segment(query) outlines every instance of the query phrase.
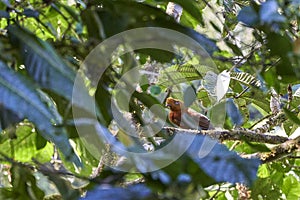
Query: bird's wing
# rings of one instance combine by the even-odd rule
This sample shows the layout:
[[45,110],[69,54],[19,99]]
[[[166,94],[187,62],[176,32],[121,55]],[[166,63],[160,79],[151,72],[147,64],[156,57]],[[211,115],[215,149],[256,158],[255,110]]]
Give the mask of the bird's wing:
[[192,128],[196,126],[195,125],[200,127],[202,130],[206,130],[210,128],[210,120],[204,115],[190,108],[185,112],[187,115],[188,116],[183,118],[188,118],[189,122],[192,122]]

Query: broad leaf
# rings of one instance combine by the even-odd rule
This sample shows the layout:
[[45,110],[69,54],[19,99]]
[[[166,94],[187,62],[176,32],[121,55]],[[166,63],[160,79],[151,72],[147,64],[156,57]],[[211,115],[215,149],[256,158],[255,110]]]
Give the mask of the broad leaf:
[[[83,21],[87,24],[88,34],[89,32],[90,37],[97,38],[102,40],[106,38],[126,30],[143,27],[157,27],[166,28],[177,31],[186,35],[190,37],[203,46],[204,49],[211,55],[214,51],[218,50],[218,48],[215,43],[215,42],[209,39],[205,36],[197,32],[192,29],[187,28],[175,22],[175,20],[170,20],[170,16],[165,13],[158,8],[154,7],[141,3],[131,1],[127,1],[117,0],[113,2],[106,0],[103,1],[95,0],[90,2],[90,4],[96,6],[86,10],[82,14]],[[200,11],[195,8],[190,5],[195,5],[195,3],[189,2],[180,2],[184,9],[188,7],[194,17],[197,15],[197,18],[201,17]],[[97,5],[103,5],[100,7]],[[139,12],[142,10],[144,12]]]
[[103,188],[101,187],[87,193],[86,197],[80,199],[85,200],[92,200],[96,199],[107,200],[120,200],[118,199],[126,200],[131,200],[135,199],[144,200],[156,199],[158,198],[154,196],[149,188],[142,184],[137,184],[139,185],[134,185],[130,186],[127,188],[119,187],[115,187]]
[[217,142],[203,136],[197,136],[188,150],[189,154],[193,159],[206,174],[213,178],[218,182],[243,183],[250,185],[253,183],[256,178],[256,175],[260,161],[257,159],[245,159],[240,157],[237,153],[229,151],[225,146],[217,143]]
[[278,9],[279,11],[279,7],[278,4],[276,0],[269,0],[263,3],[262,4],[259,12],[260,18],[261,23],[272,24],[270,23],[279,22],[283,22],[285,21],[285,17],[279,14]]
[[285,177],[283,181],[283,184],[282,189],[283,193],[287,196],[287,199],[299,199],[300,197],[300,192],[299,194],[300,188],[300,184],[296,177],[292,175],[288,175],[290,176]]
[[[21,162],[31,162],[33,158],[39,161],[40,162],[50,162],[52,156],[54,151],[54,146],[49,143],[46,142],[46,146],[39,150],[36,145],[36,138],[38,134],[36,133],[30,123],[26,125],[19,125],[16,131],[16,138],[12,140],[7,140],[1,144],[1,151],[3,152],[7,152],[6,156],[12,157],[16,160],[20,161]],[[13,148],[15,152],[11,152],[11,148]]]
[[21,121],[22,119],[14,113],[7,109],[3,108],[3,105],[2,107],[0,103],[0,132],[5,129],[11,125],[13,125]]
[[251,6],[247,6],[243,8],[242,8],[237,17],[238,20],[249,26],[254,26],[258,24],[259,20],[258,14]]
[[285,108],[283,108],[284,111],[288,118],[294,123],[298,125],[300,125],[300,120],[294,113],[289,110]]
[[216,93],[217,97],[217,101],[219,101],[224,97],[227,92],[229,88],[230,78],[230,73],[227,71],[223,71],[223,72],[219,74],[217,78]]
[[12,111],[22,118],[24,117],[27,118],[34,123],[43,137],[48,140],[54,142],[65,156],[66,156],[68,160],[80,165],[80,161],[74,153],[72,148],[68,140],[66,132],[64,128],[57,126],[62,124],[62,119],[57,111],[56,111],[54,103],[43,93],[38,91],[32,82],[26,79],[15,72],[9,68],[4,63],[0,62],[0,92],[1,94],[0,99],[0,103],[6,108]]
[[46,42],[38,38],[33,34],[26,30],[18,26],[12,26],[14,25],[8,27],[8,30],[11,36],[11,40],[18,45],[20,49],[20,53],[25,65],[25,67],[28,72],[33,78],[37,82],[43,87],[54,91],[58,94],[64,97],[69,100],[72,100],[72,95],[75,76],[75,72],[68,66],[64,62],[57,54],[53,48]]
[[226,103],[226,111],[229,118],[230,118],[234,125],[238,125],[236,126],[242,125],[243,121],[243,117],[240,111],[232,99],[228,99]]

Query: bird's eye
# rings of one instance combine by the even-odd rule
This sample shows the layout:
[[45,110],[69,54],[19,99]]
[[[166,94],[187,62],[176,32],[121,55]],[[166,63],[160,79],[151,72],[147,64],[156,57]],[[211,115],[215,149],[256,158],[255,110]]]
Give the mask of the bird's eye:
[[179,105],[180,104],[179,101],[174,101],[174,102],[175,105]]

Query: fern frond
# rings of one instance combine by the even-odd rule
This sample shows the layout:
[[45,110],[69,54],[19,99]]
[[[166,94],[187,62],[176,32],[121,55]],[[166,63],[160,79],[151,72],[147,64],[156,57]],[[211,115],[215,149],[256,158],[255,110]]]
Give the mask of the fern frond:
[[251,74],[244,72],[231,72],[230,75],[231,79],[233,79],[242,83],[249,86],[260,87],[261,87],[261,82],[253,76]]
[[183,65],[174,65],[161,71],[160,73],[159,80],[158,84],[161,85],[165,86],[169,86],[182,83],[185,82],[202,79],[205,75],[207,72],[211,70],[211,67],[210,67],[203,65],[199,65],[185,64]]

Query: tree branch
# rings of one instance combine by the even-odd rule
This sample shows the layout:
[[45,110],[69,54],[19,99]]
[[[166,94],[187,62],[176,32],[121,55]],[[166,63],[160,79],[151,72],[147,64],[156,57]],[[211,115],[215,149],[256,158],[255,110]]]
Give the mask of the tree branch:
[[296,138],[285,142],[273,148],[271,152],[267,153],[261,153],[259,156],[261,160],[265,163],[270,162],[284,158],[290,155],[296,151],[296,150],[300,150],[300,136]]
[[245,141],[252,142],[256,142],[274,144],[279,144],[271,150],[271,152],[264,153],[258,152],[253,154],[247,155],[241,155],[241,157],[250,159],[252,158],[256,158],[260,159],[263,163],[267,163],[284,158],[290,155],[295,151],[300,149],[300,136],[294,139],[290,139],[286,137],[264,134],[259,134],[253,131],[249,130],[202,130],[198,130],[184,129],[172,127],[165,127],[162,129],[171,135],[176,134],[185,134],[206,135],[214,139],[221,140],[219,141],[230,140]]
[[300,137],[298,137],[298,138],[290,140],[287,141],[281,144],[280,144],[272,149],[271,152],[263,153],[257,152],[259,153],[250,154],[246,155],[242,155],[240,156],[244,158],[251,159],[256,158],[261,160],[264,163],[272,162],[273,161],[282,159],[287,157],[294,153],[296,150],[300,150]]
[[239,140],[243,141],[256,142],[272,144],[280,144],[290,140],[286,137],[278,136],[277,135],[263,134],[259,134],[253,131],[249,130],[202,130],[198,130],[184,129],[172,127],[164,127],[162,130],[167,132],[169,135],[178,134],[187,134],[206,135],[214,139],[221,140],[219,141],[232,140]]

